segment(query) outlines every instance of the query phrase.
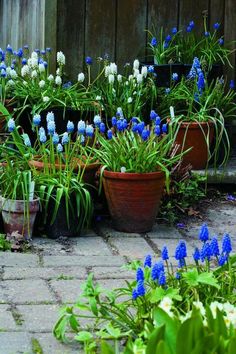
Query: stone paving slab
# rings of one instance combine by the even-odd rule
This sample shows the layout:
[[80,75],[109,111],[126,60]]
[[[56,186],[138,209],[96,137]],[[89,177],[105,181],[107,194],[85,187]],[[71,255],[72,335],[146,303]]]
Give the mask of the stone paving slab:
[[69,267],[76,266],[86,267],[99,266],[121,266],[125,263],[125,259],[123,257],[119,256],[77,256],[71,255],[73,256],[45,256],[44,259],[44,266],[47,267],[56,267],[71,266]]
[[139,238],[140,236],[140,234],[138,233],[130,233],[122,232],[115,230],[111,227],[111,223],[104,221],[105,222],[101,222],[98,227],[99,233],[100,234],[106,237],[115,237],[113,238],[122,237],[130,237]]
[[82,291],[80,287],[83,282],[84,284],[84,281],[80,280],[61,280],[59,281],[53,280],[49,282],[52,288],[56,293],[61,301],[61,302],[66,303],[75,303],[79,296],[81,295]]
[[17,268],[17,273],[14,267],[6,267],[4,270],[3,276],[3,280],[26,279],[34,278],[39,279],[39,278],[44,279],[51,279],[64,278],[62,277],[85,279],[87,273],[85,268],[79,267],[67,267],[47,268],[43,267],[39,268]]
[[39,258],[37,255],[33,254],[21,253],[1,252],[0,253],[0,266],[15,267],[24,267],[22,266],[29,267],[36,267],[38,266]]
[[31,349],[31,341],[30,336],[28,333],[18,332],[0,332],[0,354],[33,354],[33,353]]
[[84,237],[80,237],[75,240],[77,241],[73,243],[73,250],[75,254],[85,256],[90,256],[94,255],[97,256],[112,255],[111,251],[101,237],[88,237],[90,238]]
[[33,336],[38,340],[41,347],[42,347],[43,353],[44,354],[84,354],[84,350],[80,347],[79,346],[67,345],[61,343],[54,338],[52,333],[35,333]]
[[119,253],[123,256],[127,256],[131,258],[133,260],[145,257],[145,256],[150,253],[154,253],[152,249],[144,239],[140,237],[133,239],[135,238],[125,237],[127,238],[119,237],[115,237],[117,238],[112,238],[111,242],[117,249]]
[[[0,332],[3,331],[16,330],[16,332],[19,328],[19,326],[17,326],[11,312],[10,307],[9,305],[0,305]],[[0,349],[1,347],[1,341],[0,343]],[[1,354],[1,350],[0,352]]]
[[58,319],[60,306],[52,304],[54,305],[17,305],[17,309],[22,316],[23,322],[21,327],[23,331],[38,332],[50,332]]
[[25,280],[8,280],[4,281],[4,287],[3,291],[8,300],[16,304],[28,303],[49,302],[55,302],[55,299],[49,290],[47,286],[45,281],[38,279],[39,280],[31,279],[27,279]]
[[158,224],[158,223],[154,225],[153,230],[147,233],[148,237],[154,239],[152,238],[159,239],[178,239],[176,240],[181,239],[182,236],[180,232],[175,227],[167,226],[169,225]]
[[93,272],[94,274],[95,279],[133,279],[134,277],[134,273],[135,272],[124,269],[121,269],[121,267],[93,267],[91,270],[92,274]]

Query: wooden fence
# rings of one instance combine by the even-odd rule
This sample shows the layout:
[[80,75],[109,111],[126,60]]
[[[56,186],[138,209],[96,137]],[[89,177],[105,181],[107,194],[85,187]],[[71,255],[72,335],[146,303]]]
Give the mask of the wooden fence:
[[[15,48],[27,43],[34,48],[42,48],[50,46],[55,50],[61,50],[65,53],[67,60],[67,70],[69,77],[73,78],[83,67],[84,57],[88,55],[94,58],[99,56],[103,57],[105,53],[109,54],[110,58],[121,65],[136,58],[144,59],[147,54],[147,34],[145,30],[153,24],[158,28],[164,26],[168,31],[174,26],[181,28],[192,19],[195,23],[197,32],[202,26],[202,11],[207,11],[208,15],[209,29],[217,21],[221,23],[221,32],[226,41],[236,39],[236,5],[235,0],[0,0],[0,47],[4,47],[10,42]],[[236,72],[230,72],[230,77],[234,76]],[[233,64],[236,56],[232,56]]]

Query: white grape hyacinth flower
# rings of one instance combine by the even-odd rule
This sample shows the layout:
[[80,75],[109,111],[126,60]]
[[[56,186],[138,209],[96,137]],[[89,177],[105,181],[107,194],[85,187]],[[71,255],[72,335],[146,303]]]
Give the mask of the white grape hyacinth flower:
[[60,76],[57,75],[55,79],[55,84],[59,86],[62,84],[62,80]]
[[133,100],[132,97],[128,97],[127,101],[128,103],[132,103]]
[[114,62],[110,64],[110,70],[111,74],[117,74],[117,67],[116,62],[115,64]]
[[141,70],[141,73],[145,79],[147,77],[148,71],[146,66],[143,66]]
[[118,74],[117,77],[118,82],[122,82],[122,75]]
[[21,69],[21,76],[24,77],[25,77],[25,76],[30,74],[30,69],[28,65],[24,65]]
[[18,75],[17,76],[17,72],[13,69],[11,69],[9,75],[10,73],[10,77],[13,79],[16,79]]
[[37,71],[35,70],[33,70],[31,74],[31,78],[34,78],[32,79],[37,78]]
[[133,75],[136,79],[137,77],[140,73],[138,69],[134,69],[133,71]]
[[111,70],[109,65],[108,65],[106,66],[105,67],[105,77],[107,77],[111,74]]
[[48,96],[44,96],[43,98],[43,102],[45,102],[46,103],[50,101],[48,100],[50,100]]
[[113,74],[109,74],[108,78],[109,84],[113,84],[115,79],[115,78]]
[[65,65],[65,56],[62,51],[58,51],[60,52],[57,52],[57,63],[60,65]]
[[138,59],[135,59],[133,63],[133,69],[139,69],[140,64]]
[[53,80],[54,82],[54,77],[51,73],[48,77],[48,80],[52,82]]
[[44,64],[41,63],[38,65],[39,69],[39,70],[41,73],[45,72],[45,68]]
[[82,83],[83,81],[84,83],[85,77],[84,72],[83,74],[82,72],[78,74],[78,82]]
[[121,173],[125,173],[126,171],[126,167],[122,166],[120,171]]
[[142,74],[138,74],[136,80],[137,78],[137,83],[140,84],[142,83],[143,79],[143,75]]
[[39,87],[42,88],[45,86],[45,81],[43,80],[42,79],[39,83]]

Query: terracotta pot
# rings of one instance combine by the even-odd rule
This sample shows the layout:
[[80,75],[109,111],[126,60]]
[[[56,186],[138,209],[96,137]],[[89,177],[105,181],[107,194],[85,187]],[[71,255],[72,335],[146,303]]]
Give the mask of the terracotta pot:
[[111,172],[105,170],[103,176],[103,184],[106,197],[108,203],[109,211],[111,215],[114,226],[117,230],[127,232],[136,232],[140,233],[147,232],[151,230],[158,212],[160,202],[164,187],[165,179],[165,174],[161,172],[145,173],[141,174],[137,173],[127,173]]
[[12,200],[1,197],[1,205],[4,228],[6,234],[10,234],[16,231],[23,235],[25,239],[30,239],[32,236],[32,232],[35,219],[37,213],[39,209],[39,198],[35,199],[29,202],[29,221],[26,213],[25,200]]
[[207,143],[205,138],[209,133],[209,147],[213,141],[214,133],[214,126],[212,122],[181,122],[180,125],[175,142],[180,145],[179,152],[184,151],[192,147],[190,151],[183,156],[183,165],[191,164],[192,169],[196,170],[205,169],[209,158],[208,151]]
[[[100,165],[99,163],[95,162],[96,163],[91,163],[87,164],[84,171],[83,180],[86,183],[93,185],[95,185],[95,177],[97,172]],[[71,164],[71,169],[72,167],[74,172],[78,172],[79,168],[83,169],[85,165],[81,162],[81,160],[77,158],[73,158],[73,160]],[[35,168],[40,171],[44,170],[45,165],[43,161],[37,160],[30,160],[29,163],[30,166]],[[61,164],[61,167],[59,163],[57,161],[54,165],[54,166],[58,171],[60,168],[64,169],[66,166],[65,164]],[[51,167],[51,163],[48,163],[47,167]],[[37,156],[34,157],[37,158]]]

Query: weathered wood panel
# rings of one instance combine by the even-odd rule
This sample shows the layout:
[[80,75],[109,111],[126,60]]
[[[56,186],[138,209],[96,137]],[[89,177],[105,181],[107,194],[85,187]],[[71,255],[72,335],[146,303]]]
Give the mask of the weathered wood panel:
[[[235,1],[233,0],[225,0],[225,14],[224,27],[225,41],[231,41],[236,40],[236,16]],[[227,75],[229,79],[235,79],[235,73],[236,57],[235,53],[231,55],[231,62],[234,67],[235,68],[230,69],[230,67],[227,71]],[[232,49],[236,48],[235,44],[236,43],[232,44]]]
[[117,23],[116,46],[116,56],[117,62],[121,68],[126,62],[132,62],[136,57],[143,58],[145,55],[146,38],[146,34],[145,29],[147,29],[147,0],[118,0],[117,5]]
[[203,33],[203,12],[208,12],[208,1],[206,0],[180,0],[179,11],[179,23],[180,29],[185,28],[188,24],[189,22],[193,20],[195,24],[194,31],[199,34]]
[[75,79],[77,75],[83,68],[83,60],[85,53],[85,48],[85,8],[86,0],[66,0],[68,1],[61,0],[57,0],[57,50],[62,50],[66,56],[66,65],[68,78],[72,78]]

